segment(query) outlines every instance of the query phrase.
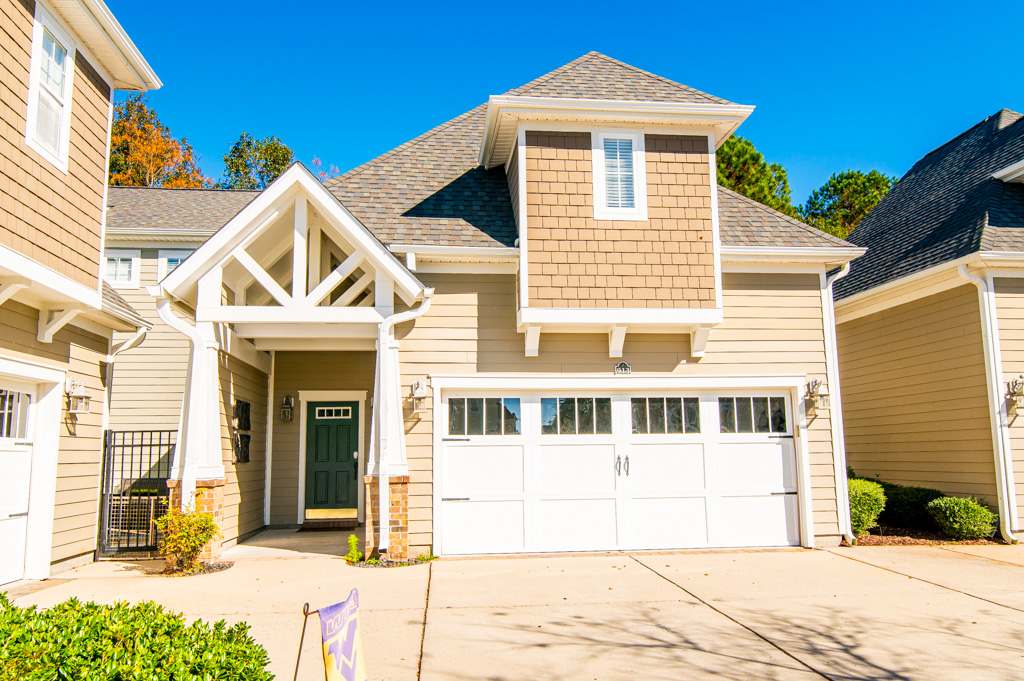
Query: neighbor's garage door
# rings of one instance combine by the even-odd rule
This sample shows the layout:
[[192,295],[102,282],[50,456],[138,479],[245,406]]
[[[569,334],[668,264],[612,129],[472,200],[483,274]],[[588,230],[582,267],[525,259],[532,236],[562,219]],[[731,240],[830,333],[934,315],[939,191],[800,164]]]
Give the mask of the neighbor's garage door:
[[775,546],[799,544],[797,481],[791,407],[783,393],[745,392],[650,393],[646,394],[455,393],[442,395],[443,408],[435,425],[444,433],[438,466],[439,504],[436,527],[441,554],[455,554],[738,546]]

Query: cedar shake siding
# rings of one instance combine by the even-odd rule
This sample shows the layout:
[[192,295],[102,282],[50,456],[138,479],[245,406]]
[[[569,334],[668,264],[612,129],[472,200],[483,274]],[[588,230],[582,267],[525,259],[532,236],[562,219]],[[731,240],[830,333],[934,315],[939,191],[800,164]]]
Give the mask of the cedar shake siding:
[[987,384],[977,288],[965,285],[840,324],[837,329],[848,463],[859,476],[901,484],[936,488],[948,494],[980,497],[989,506],[997,505]]
[[[725,321],[711,331],[704,358],[695,363],[690,356],[688,335],[633,334],[627,335],[622,358],[632,365],[634,375],[699,376],[786,374],[807,374],[808,379],[826,380],[824,334],[818,274],[725,274],[723,288]],[[421,281],[436,289],[430,311],[411,326],[399,327],[402,394],[408,396],[411,384],[434,374],[472,374],[478,372],[542,373],[608,373],[610,366],[606,334],[543,334],[539,357],[524,357],[522,335],[516,332],[516,313],[513,275],[420,274]],[[429,399],[418,412],[406,411],[406,441],[410,472],[408,521],[410,556],[429,550],[432,542],[432,433],[433,415]],[[818,545],[839,544],[839,535],[829,412],[823,409],[808,425],[814,529]],[[298,440],[294,434],[280,433],[275,423],[274,490],[278,497],[278,459]],[[318,354],[302,360],[304,371],[325,383],[332,374]],[[287,522],[294,522],[294,498],[290,496],[282,506]],[[372,379],[372,352],[361,362]],[[297,466],[291,457],[283,462],[283,475]],[[282,371],[284,353],[278,353],[278,372]],[[337,353],[339,357],[357,353]]]
[[[1012,278],[996,278],[996,298],[999,335],[1004,381],[1014,380],[1024,374],[1024,279]],[[1013,459],[1013,473],[1016,493],[1017,517],[1024,520],[1024,414],[1016,415],[1010,414],[1008,420]]]
[[97,287],[101,263],[101,228],[106,170],[106,157],[111,91],[80,52],[76,52],[73,70],[68,172],[64,174],[30,148],[25,143],[33,20],[31,3],[14,0],[0,0],[0,35],[2,39],[0,74],[0,188],[0,245],[10,248],[81,284]]
[[594,220],[590,132],[526,132],[526,168],[528,243],[528,306],[533,307],[578,308],[714,308],[715,288],[708,143],[706,137],[645,135],[648,214],[647,221]]

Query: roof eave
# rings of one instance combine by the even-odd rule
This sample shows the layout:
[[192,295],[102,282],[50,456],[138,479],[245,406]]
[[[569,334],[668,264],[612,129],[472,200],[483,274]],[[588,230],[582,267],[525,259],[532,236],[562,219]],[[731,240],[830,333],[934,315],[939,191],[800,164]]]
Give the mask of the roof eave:
[[847,246],[793,247],[757,246],[733,246],[722,244],[721,249],[722,261],[737,262],[760,262],[819,263],[831,266],[838,266],[852,261],[868,252],[866,248]]

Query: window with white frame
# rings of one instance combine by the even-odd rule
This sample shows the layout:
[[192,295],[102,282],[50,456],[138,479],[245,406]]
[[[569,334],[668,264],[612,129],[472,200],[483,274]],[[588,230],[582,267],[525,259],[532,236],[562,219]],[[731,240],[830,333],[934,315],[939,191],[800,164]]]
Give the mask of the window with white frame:
[[541,401],[541,433],[547,435],[578,435],[611,434],[612,430],[611,401],[610,397],[561,397],[555,398],[543,397]]
[[31,403],[31,394],[25,393],[0,387],[0,438],[9,438],[24,439],[28,434],[29,410]]
[[158,250],[158,281],[161,280],[176,269],[192,252],[192,250],[186,249],[174,249],[170,250]]
[[739,397],[722,397],[718,398],[720,427],[720,433],[757,433],[788,434],[786,407],[785,397],[741,396]]
[[622,220],[647,220],[647,201],[644,138],[642,132],[628,131],[606,131],[594,133],[592,137],[592,170],[595,219]]
[[68,170],[68,140],[70,133],[73,69],[76,47],[70,37],[40,3],[36,3],[29,91],[26,132],[26,143],[64,173]]
[[449,435],[519,435],[521,427],[521,407],[519,398],[503,397],[472,397],[468,398],[448,398]]
[[106,281],[116,288],[139,288],[140,251],[129,249],[108,249],[105,254],[105,263],[104,274]]

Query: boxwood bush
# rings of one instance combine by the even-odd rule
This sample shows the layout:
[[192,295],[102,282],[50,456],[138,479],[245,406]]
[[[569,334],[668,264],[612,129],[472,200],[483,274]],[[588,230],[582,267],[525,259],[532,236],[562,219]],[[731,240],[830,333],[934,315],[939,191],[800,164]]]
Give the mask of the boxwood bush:
[[857,478],[848,481],[851,524],[855,536],[859,536],[865,533],[871,528],[876,526],[878,517],[886,505],[886,497],[882,487],[878,482]]
[[928,504],[927,509],[939,528],[944,534],[953,539],[971,539],[988,538],[995,534],[997,516],[978,501],[972,498],[946,496],[933,500]]
[[216,679],[226,681],[270,680],[274,676],[265,668],[269,661],[266,650],[250,637],[248,624],[228,625],[221,620],[211,625],[199,620],[187,625],[182,615],[167,611],[153,602],[133,604],[120,603],[110,606],[71,599],[48,609],[20,608],[11,604],[5,594],[0,593],[0,679],[17,679],[21,681],[106,680],[129,681],[158,680],[176,681]]
[[928,503],[944,495],[941,491],[925,487],[905,486],[892,483],[880,482],[883,487],[886,498],[885,507],[878,519],[879,524],[889,527],[918,529],[923,530],[934,530],[936,525],[927,508]]

